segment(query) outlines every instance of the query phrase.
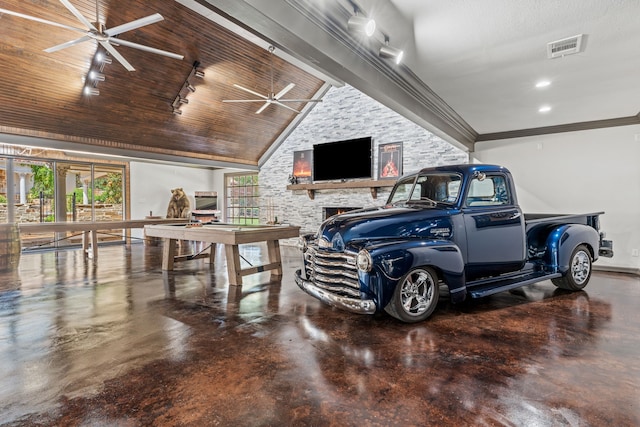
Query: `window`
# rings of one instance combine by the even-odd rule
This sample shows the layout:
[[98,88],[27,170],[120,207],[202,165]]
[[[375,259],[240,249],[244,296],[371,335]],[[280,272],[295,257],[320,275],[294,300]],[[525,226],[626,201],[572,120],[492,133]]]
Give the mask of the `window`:
[[427,174],[418,176],[414,183],[414,177],[407,178],[398,182],[390,198],[390,203],[394,203],[408,201],[417,202],[421,201],[447,203],[455,203],[457,199],[460,186],[461,179],[460,175],[454,174],[448,174],[436,173],[434,174]]
[[506,184],[506,179],[502,176],[488,176],[481,179],[479,178],[474,178],[471,182],[467,199],[467,206],[492,206],[509,204],[510,200]]
[[231,223],[244,225],[253,224],[259,224],[259,211],[258,174],[225,174],[225,193],[226,221]]
[[[82,160],[74,161],[57,160],[61,155],[55,150],[38,150],[37,156],[32,154],[32,150],[25,147],[0,144],[0,223],[12,222],[25,223],[104,221],[118,221],[126,218],[125,164],[100,164]],[[27,233],[23,231],[20,236],[23,249],[38,249],[81,245],[81,235],[77,232],[44,233],[40,232]],[[107,229],[98,231],[98,242],[124,242],[126,236],[123,230]]]

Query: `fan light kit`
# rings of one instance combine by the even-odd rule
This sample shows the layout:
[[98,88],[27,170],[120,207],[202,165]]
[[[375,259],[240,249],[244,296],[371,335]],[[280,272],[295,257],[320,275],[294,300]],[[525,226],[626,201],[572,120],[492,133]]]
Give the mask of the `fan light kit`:
[[296,113],[302,112],[286,105],[285,102],[296,102],[301,103],[316,102],[322,102],[322,99],[283,99],[282,97],[294,87],[295,87],[295,83],[290,83],[278,93],[274,93],[273,68],[273,53],[275,49],[274,45],[269,47],[270,56],[271,84],[270,91],[266,96],[237,84],[232,85],[235,87],[256,96],[261,99],[245,99],[223,100],[226,103],[240,103],[263,102],[265,103],[257,110],[255,114],[261,114],[269,105],[273,104],[290,110]]
[[99,13],[98,0],[96,0],[96,24],[91,23],[81,12],[67,0],[59,0],[87,29],[78,28],[32,16],[0,8],[0,12],[22,18],[41,23],[66,29],[84,34],[83,36],[77,39],[54,46],[44,50],[46,53],[52,53],[78,44],[90,40],[94,40],[101,46],[114,58],[129,71],[135,71],[134,67],[116,50],[114,46],[121,45],[161,55],[180,60],[185,58],[181,55],[116,38],[112,45],[111,40],[121,34],[148,25],[164,20],[164,18],[158,13],[142,18],[108,29],[101,23]]

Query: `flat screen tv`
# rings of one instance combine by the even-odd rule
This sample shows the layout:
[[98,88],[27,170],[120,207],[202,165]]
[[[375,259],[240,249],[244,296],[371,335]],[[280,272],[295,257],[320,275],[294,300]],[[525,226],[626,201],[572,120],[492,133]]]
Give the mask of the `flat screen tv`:
[[339,180],[361,178],[372,178],[373,174],[372,155],[372,137],[359,138],[313,145],[313,177],[314,181],[332,180]]

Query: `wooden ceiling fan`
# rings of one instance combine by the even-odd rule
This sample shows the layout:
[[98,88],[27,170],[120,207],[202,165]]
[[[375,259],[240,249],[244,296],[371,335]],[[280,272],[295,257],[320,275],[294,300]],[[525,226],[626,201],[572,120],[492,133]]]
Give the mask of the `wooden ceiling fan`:
[[296,113],[300,113],[300,111],[288,106],[283,103],[288,102],[322,102],[322,99],[283,99],[282,97],[294,87],[295,87],[295,83],[289,83],[287,86],[277,93],[274,92],[273,75],[273,53],[275,49],[274,45],[269,47],[270,57],[271,81],[270,91],[266,96],[237,84],[232,85],[235,87],[259,97],[259,99],[243,99],[223,100],[223,102],[232,103],[265,102],[256,112],[256,114],[262,113],[269,105],[274,104],[290,110]]
[[142,18],[108,29],[100,21],[98,4],[98,0],[96,0],[96,23],[92,23],[80,13],[78,9],[67,0],[59,0],[87,29],[82,29],[24,14],[0,8],[0,12],[22,18],[45,24],[67,29],[84,34],[83,36],[77,39],[54,46],[44,50],[45,52],[50,53],[67,48],[86,41],[94,40],[100,44],[114,58],[120,63],[129,71],[135,71],[134,67],[113,47],[121,45],[149,52],[166,56],[172,58],[181,60],[185,57],[181,55],[139,44],[131,42],[115,37],[125,32],[158,22],[165,19],[158,13]]

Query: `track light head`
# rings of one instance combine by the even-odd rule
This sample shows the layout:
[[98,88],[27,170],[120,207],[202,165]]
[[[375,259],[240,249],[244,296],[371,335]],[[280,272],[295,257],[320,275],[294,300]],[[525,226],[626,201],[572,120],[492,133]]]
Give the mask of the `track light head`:
[[396,64],[401,64],[404,54],[402,50],[392,47],[387,44],[384,45],[379,48],[379,56],[382,58],[389,58],[394,60]]
[[96,55],[96,60],[101,63],[104,64],[111,64],[112,62],[112,58],[101,52],[97,52]]
[[96,71],[93,70],[89,72],[89,78],[94,81],[104,81],[105,79],[105,75]]
[[194,76],[200,78],[204,78],[205,75],[203,71],[199,70],[196,69],[194,73]]
[[182,111],[176,108],[175,108],[172,110],[173,114],[178,115],[182,115]]
[[178,99],[178,103],[181,104],[187,104],[189,103],[189,99],[185,98],[187,97],[182,98],[184,97],[179,97]]
[[84,91],[85,95],[98,96],[100,93],[98,89],[94,87],[89,86],[85,86]]
[[348,29],[353,32],[357,32],[365,34],[367,37],[371,37],[374,33],[376,28],[375,20],[362,16],[358,15],[354,15],[349,18],[348,23]]
[[191,92],[195,92],[196,90],[196,88],[187,81],[186,83],[185,81],[185,87]]

